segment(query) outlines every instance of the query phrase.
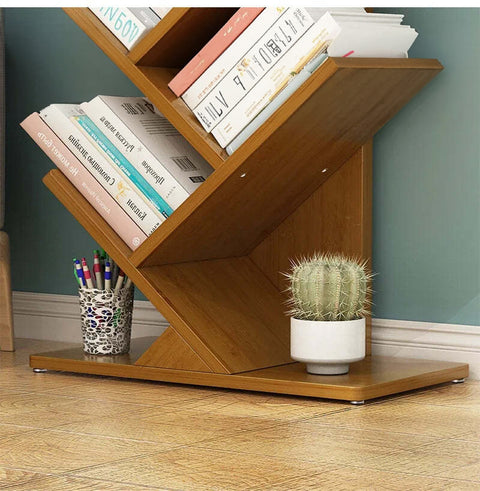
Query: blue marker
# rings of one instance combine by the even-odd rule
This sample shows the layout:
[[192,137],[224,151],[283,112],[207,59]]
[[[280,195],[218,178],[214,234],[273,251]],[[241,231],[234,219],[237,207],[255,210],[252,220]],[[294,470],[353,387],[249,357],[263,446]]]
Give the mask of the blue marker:
[[86,283],[82,267],[80,260],[76,259],[75,260],[75,267],[77,276],[79,280],[80,288],[84,288],[86,285]]
[[110,263],[111,262],[107,261],[105,263],[105,269],[104,273],[105,277],[105,290],[110,290],[111,288],[111,272]]

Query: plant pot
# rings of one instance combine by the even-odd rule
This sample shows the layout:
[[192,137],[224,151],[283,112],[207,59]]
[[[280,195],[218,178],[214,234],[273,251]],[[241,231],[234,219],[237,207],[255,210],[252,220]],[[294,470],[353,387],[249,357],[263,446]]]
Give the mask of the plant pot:
[[294,360],[306,363],[307,373],[322,375],[338,375],[348,373],[350,363],[364,359],[365,355],[365,318],[347,321],[312,321],[296,319],[291,317],[291,356]]

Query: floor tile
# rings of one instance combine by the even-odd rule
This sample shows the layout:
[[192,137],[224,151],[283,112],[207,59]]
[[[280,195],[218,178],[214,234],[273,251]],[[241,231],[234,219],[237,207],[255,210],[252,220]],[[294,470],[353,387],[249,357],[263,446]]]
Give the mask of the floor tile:
[[464,383],[456,384],[451,383],[433,388],[409,395],[402,400],[414,404],[428,404],[459,407],[466,408],[474,408],[480,410],[480,381],[469,380],[467,379]]
[[48,428],[72,422],[76,422],[91,418],[94,414],[96,417],[118,415],[124,412],[135,413],[136,406],[131,404],[108,401],[76,399],[71,397],[64,397],[54,394],[16,392],[2,391],[0,397],[0,421],[4,423],[41,428]]
[[4,389],[27,392],[45,392],[51,389],[58,391],[63,389],[67,389],[73,393],[76,387],[89,381],[90,376],[82,375],[76,375],[60,372],[34,373],[30,367],[25,365],[23,366],[9,367],[0,369],[0,389]]
[[269,488],[270,491],[276,490],[280,491],[293,490],[297,491],[322,489],[329,490],[369,490],[405,491],[410,490],[420,491],[427,490],[447,490],[458,491],[477,490],[474,483],[428,476],[422,476],[403,473],[391,472],[347,466],[343,466],[339,469],[286,482]]
[[219,415],[265,418],[280,420],[291,420],[309,418],[332,412],[349,410],[350,406],[342,402],[284,396],[250,392],[232,391],[222,391],[206,399],[195,401],[188,405],[188,409],[194,409],[198,411]]
[[[206,400],[214,394],[208,389],[146,381],[125,380],[107,377],[94,376],[84,379],[74,380],[75,385],[70,387],[52,387],[46,392],[54,394],[59,394],[88,399],[100,399],[106,401],[128,402],[133,404],[144,405],[156,405],[164,407],[171,406],[185,407],[198,401]],[[47,377],[51,374],[47,372]]]
[[398,399],[390,404],[375,404],[357,408],[352,411],[334,414],[328,414],[320,417],[322,424],[329,424],[359,429],[377,429],[383,431],[410,433],[410,434],[431,436],[437,438],[454,438],[469,432],[478,433],[480,426],[479,413],[477,409],[424,404],[415,404]]
[[243,433],[229,437],[209,441],[198,445],[221,451],[232,451],[246,454],[275,456],[287,459],[296,459],[304,461],[310,461],[329,462],[344,465],[356,465],[373,468],[388,469],[388,458],[393,453],[400,452],[437,441],[431,437],[396,434],[374,430],[356,430],[348,428],[337,428],[304,421],[300,422],[291,422],[264,430]]
[[462,458],[456,462],[456,466],[453,466],[447,470],[439,473],[438,476],[471,481],[474,481],[480,490],[480,462],[476,462],[469,464],[465,464]]
[[120,462],[88,469],[78,474],[92,478],[105,475],[114,480],[152,485],[158,485],[168,488],[187,490],[246,490],[258,488],[266,490],[275,484],[313,473],[325,472],[335,467],[331,464],[308,462],[300,462],[293,459],[281,459],[273,457],[257,456],[253,457],[235,452],[218,452],[193,446]]
[[[46,475],[30,472],[17,469],[4,467],[0,463],[0,489],[15,486],[15,490],[19,483],[28,483],[43,477]],[[34,489],[31,486],[30,489]]]
[[0,462],[5,466],[34,472],[59,473],[96,465],[145,454],[162,451],[172,447],[164,444],[155,444],[121,439],[107,438],[95,436],[86,436],[49,430],[39,430],[0,439]]
[[389,461],[389,470],[393,471],[434,476],[442,475],[442,477],[454,477],[454,475],[462,476],[463,474],[457,471],[459,466],[473,466],[472,469],[480,463],[480,441],[475,442],[447,439],[418,447],[411,450],[390,456]]
[[135,491],[153,489],[162,489],[154,487],[146,487],[137,485],[106,481],[72,477],[68,476],[47,476],[44,477],[15,484],[13,488],[5,488],[17,491],[95,491]]

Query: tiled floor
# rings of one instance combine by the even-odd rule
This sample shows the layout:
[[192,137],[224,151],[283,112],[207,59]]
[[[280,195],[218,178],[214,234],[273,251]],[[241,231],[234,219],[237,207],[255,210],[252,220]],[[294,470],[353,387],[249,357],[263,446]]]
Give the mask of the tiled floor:
[[28,366],[28,354],[68,346],[58,343],[18,340],[16,353],[0,353],[0,489],[31,490],[131,490],[148,489],[191,490],[245,490],[356,489],[421,490],[425,489],[480,490],[480,382],[471,381],[458,385],[449,384],[368,403],[360,408],[340,402],[202,388],[59,373],[34,374]]

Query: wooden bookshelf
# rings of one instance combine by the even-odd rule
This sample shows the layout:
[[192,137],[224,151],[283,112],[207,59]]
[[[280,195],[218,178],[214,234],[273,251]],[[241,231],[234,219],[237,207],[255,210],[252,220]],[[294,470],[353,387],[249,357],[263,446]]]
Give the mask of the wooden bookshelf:
[[289,259],[319,251],[339,252],[371,260],[372,142],[373,135],[443,68],[437,60],[399,59],[329,59],[230,157],[203,129],[181,99],[177,99],[167,86],[170,79],[232,14],[232,9],[194,8],[174,8],[129,54],[88,9],[76,8],[64,10],[121,69],[210,163],[216,171],[133,253],[62,174],[54,169],[44,178],[45,184],[92,236],[107,251],[171,325],[158,339],[140,341],[130,356],[102,358],[83,354],[81,349],[31,356],[31,367],[67,371],[350,400],[363,400],[467,377],[468,364],[377,358],[371,356],[370,321],[366,332],[367,360],[353,364],[349,375],[333,377],[307,375],[302,364],[292,363],[289,353],[289,320],[285,315],[284,279],[281,273],[289,269]]

